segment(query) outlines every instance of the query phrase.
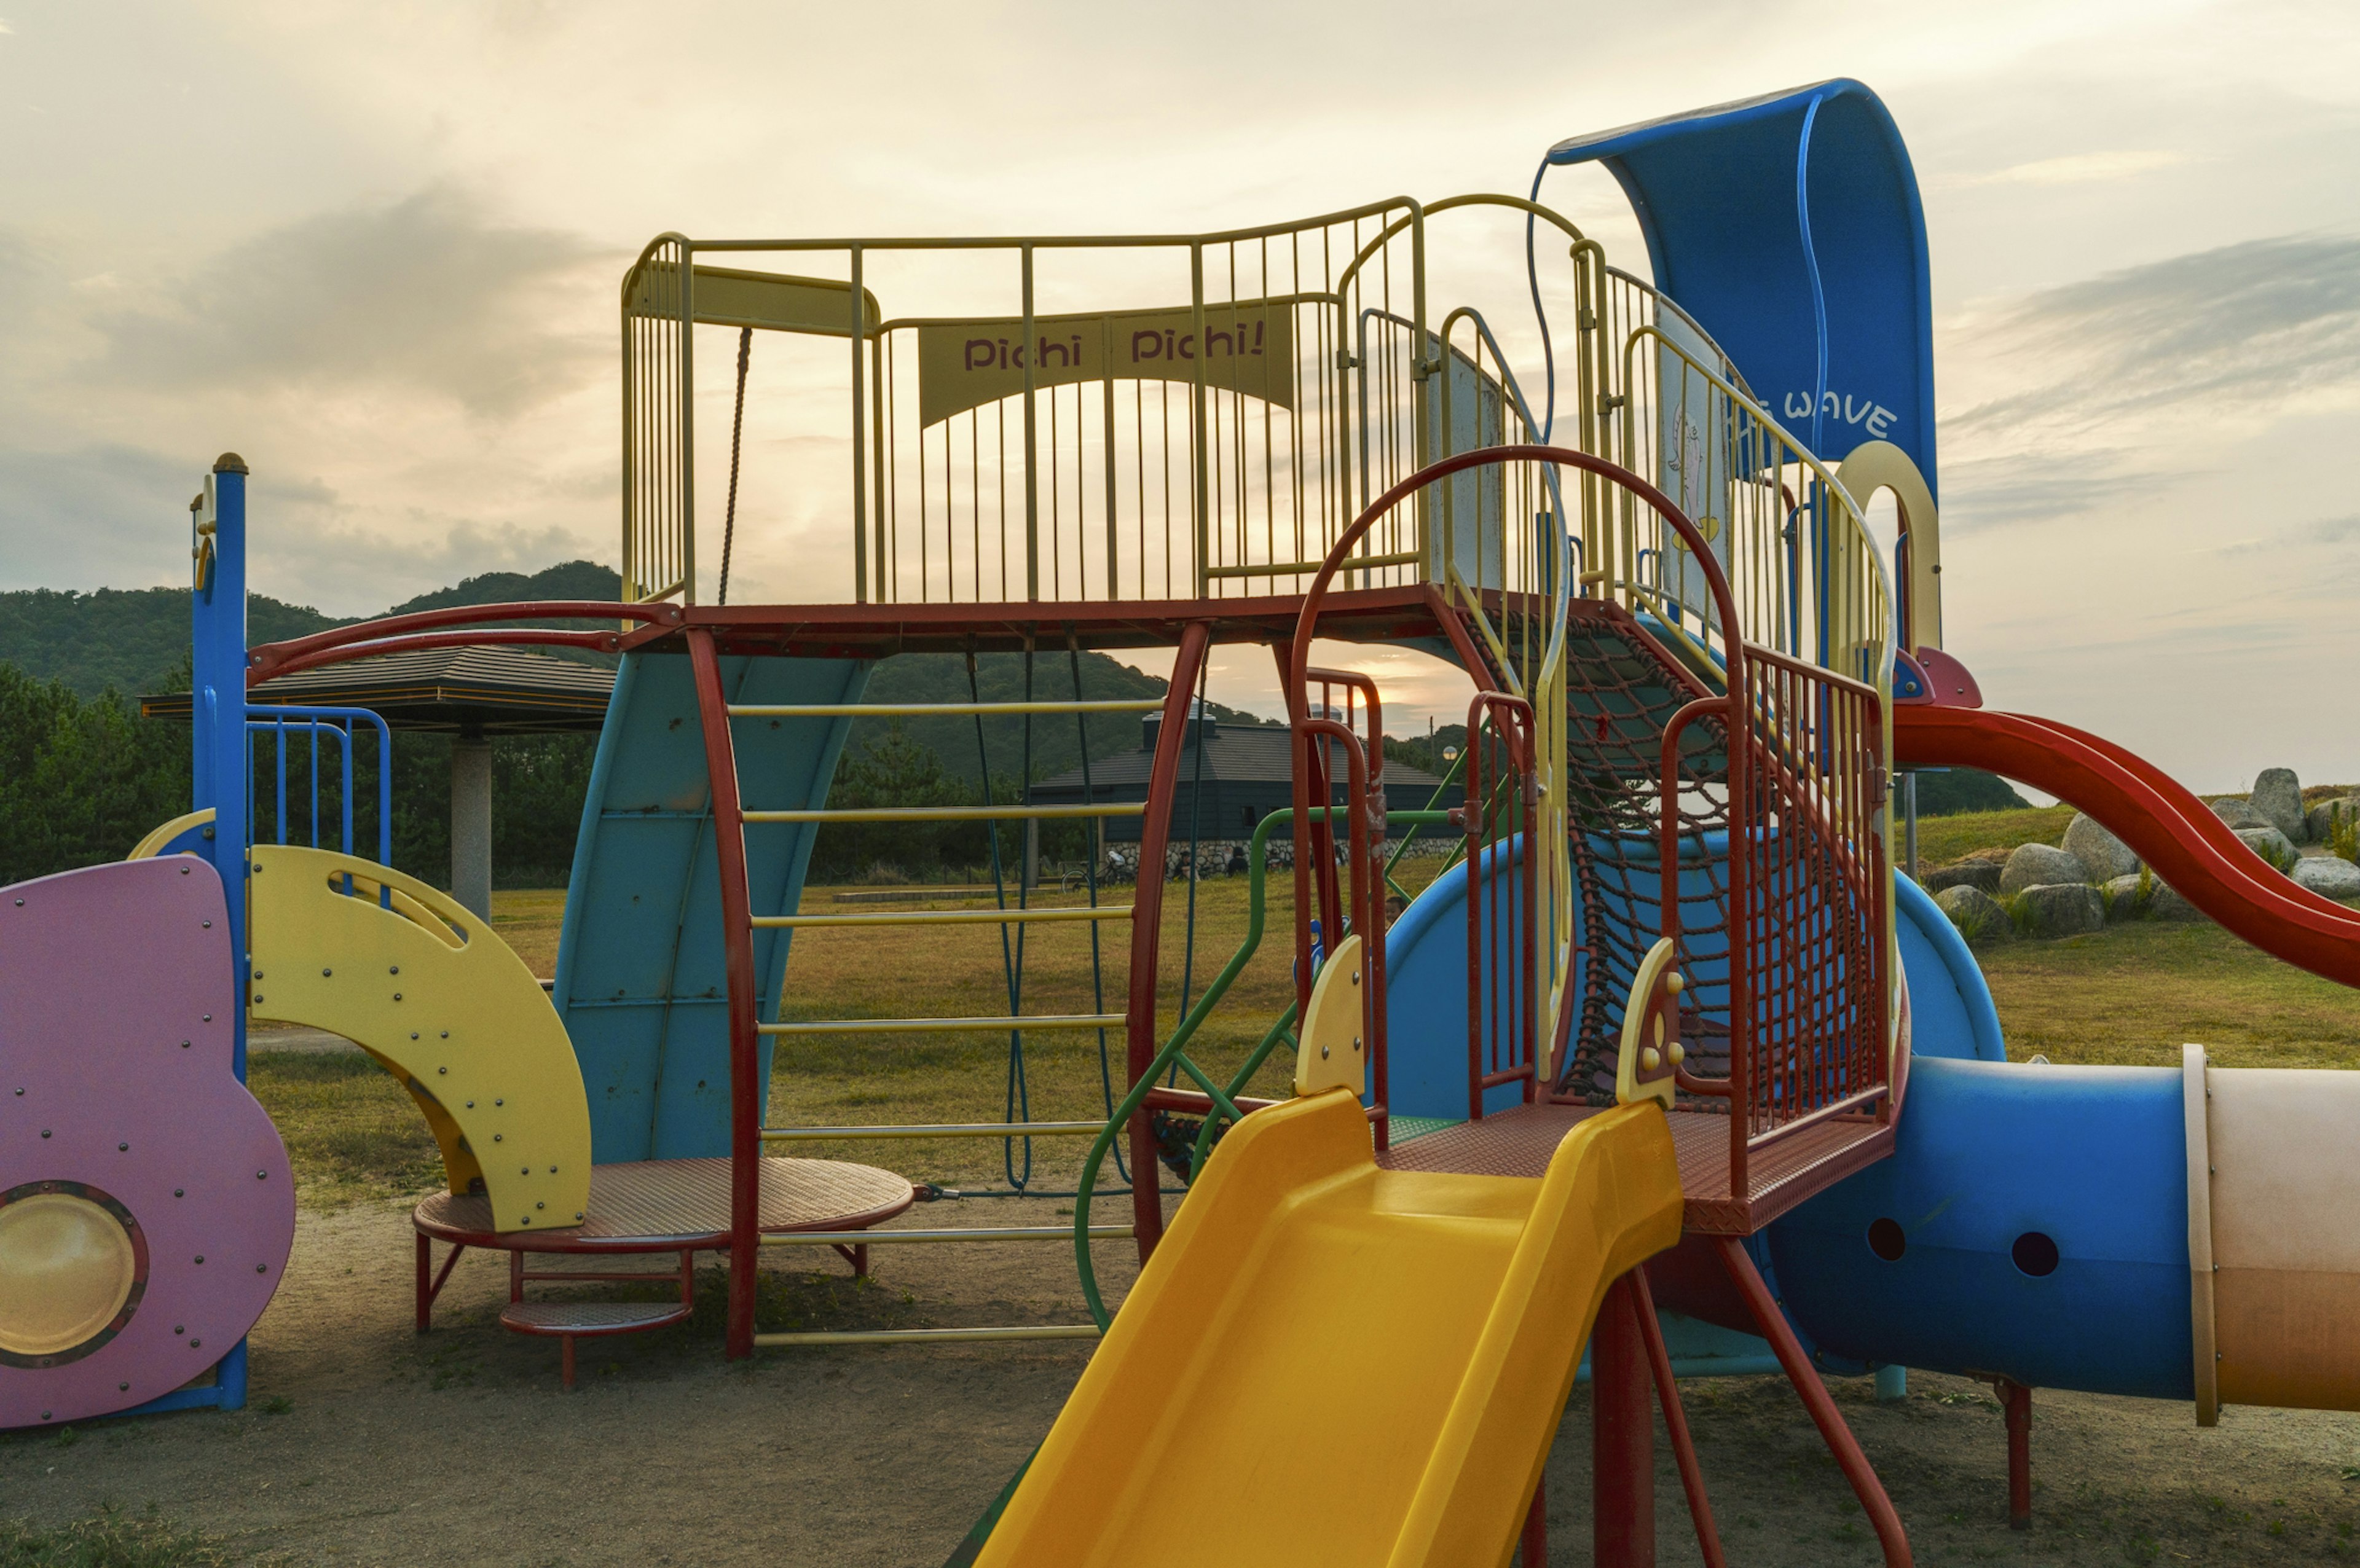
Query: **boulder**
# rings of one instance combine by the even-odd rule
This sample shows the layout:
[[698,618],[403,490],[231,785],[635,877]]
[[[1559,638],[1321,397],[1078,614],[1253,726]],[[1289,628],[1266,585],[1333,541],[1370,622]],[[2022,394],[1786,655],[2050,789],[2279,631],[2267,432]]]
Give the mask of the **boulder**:
[[2281,864],[2292,860],[2297,853],[2294,844],[2275,827],[2266,827],[2235,829],[2235,835],[2260,857]]
[[2147,919],[2179,922],[2203,922],[2209,918],[2184,897],[2160,880],[2153,881],[2145,913]]
[[1935,896],[1935,901],[1969,942],[2005,939],[2013,933],[2005,909],[1987,892],[1968,883],[1949,887]]
[[2311,842],[2324,843],[2341,813],[2341,821],[2347,822],[2360,822],[2360,799],[2347,798],[2325,800],[2311,806],[2306,813],[2305,833]]
[[2280,768],[2265,769],[2258,777],[2247,800],[2252,810],[2291,841],[2300,841],[2305,836],[2305,812],[2299,779],[2292,769]]
[[2360,866],[2331,855],[2304,857],[2297,863],[2291,877],[2297,885],[2326,898],[2342,900],[2360,898]]
[[2102,883],[2127,875],[2135,875],[2141,865],[2137,855],[2100,822],[2085,814],[2076,813],[2063,836],[2063,849],[2081,861],[2088,881]]
[[2103,889],[2108,919],[2118,921],[2141,918],[2146,915],[2154,893],[2161,888],[2161,884],[2151,877],[2144,878],[2146,886],[2142,887],[2143,878],[2136,873],[2114,877],[2104,883]]
[[2227,797],[2209,802],[2212,811],[2233,829],[2241,829],[2272,825],[2244,797]]
[[2016,909],[2033,935],[2052,938],[2076,935],[2101,930],[2104,922],[2103,904],[2098,889],[2083,882],[2031,886],[2016,893]]
[[1921,885],[1929,892],[1938,893],[1959,887],[1972,887],[1988,895],[1996,895],[1999,891],[2002,870],[2001,863],[1993,860],[1971,858],[1927,872],[1921,879]]
[[2028,844],[2018,846],[2007,858],[2000,880],[2000,891],[2010,895],[2036,886],[2088,882],[2089,873],[2079,857],[2060,848],[2041,844]]

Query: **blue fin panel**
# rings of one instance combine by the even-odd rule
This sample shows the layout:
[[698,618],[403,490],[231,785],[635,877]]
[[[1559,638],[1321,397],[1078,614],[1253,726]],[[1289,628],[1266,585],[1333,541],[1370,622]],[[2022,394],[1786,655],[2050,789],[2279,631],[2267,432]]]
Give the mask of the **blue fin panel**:
[[[730,1150],[725,959],[704,737],[687,656],[635,653],[623,660],[595,763],[560,940],[554,998],[580,1060],[590,1104],[594,1163],[727,1155]],[[848,718],[738,719],[734,725],[741,795],[748,809],[803,809],[823,805],[851,722]],[[719,662],[731,702],[835,703],[859,701],[873,665],[866,660],[729,657]],[[770,825],[748,833],[748,864],[752,909],[758,915],[795,911],[815,830],[811,824]],[[753,938],[761,1020],[774,1021],[790,946],[788,931],[758,931]],[[766,1097],[771,1052],[765,1040],[760,1068]]]

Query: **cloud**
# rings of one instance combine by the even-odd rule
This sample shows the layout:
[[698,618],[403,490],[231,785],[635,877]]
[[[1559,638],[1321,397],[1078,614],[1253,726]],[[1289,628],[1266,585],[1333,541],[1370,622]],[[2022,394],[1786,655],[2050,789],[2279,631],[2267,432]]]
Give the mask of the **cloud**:
[[584,319],[575,305],[581,269],[610,273],[617,259],[572,234],[494,223],[472,198],[438,185],[386,206],[318,214],[237,245],[178,279],[140,291],[114,278],[91,289],[90,322],[105,339],[105,350],[86,375],[163,390],[203,388],[256,391],[388,388],[453,400],[475,415],[504,419],[575,388],[607,368],[608,333],[555,328],[552,321]]
[[2161,489],[2168,476],[2129,466],[2141,456],[2134,452],[2105,451],[2092,452],[2036,452],[1977,458],[1946,463],[1944,469],[1941,517],[1945,530],[1997,528],[2021,523],[2053,521],[2091,512],[2102,506]]
[[1950,421],[1956,430],[2012,429],[2038,422],[2085,427],[2129,414],[2176,408],[2212,413],[2275,406],[2299,394],[2360,384],[2360,235],[2315,234],[2277,236],[2147,264],[2033,295],[1983,331],[1981,346],[2017,361],[2038,354],[2047,361],[2045,379],[2032,388],[1970,408]]
[[1958,182],[1968,185],[2020,184],[2038,186],[2069,186],[2127,179],[2191,161],[2186,153],[2158,149],[2139,150],[2121,149],[2078,154],[2022,163],[1985,174],[1967,176]]

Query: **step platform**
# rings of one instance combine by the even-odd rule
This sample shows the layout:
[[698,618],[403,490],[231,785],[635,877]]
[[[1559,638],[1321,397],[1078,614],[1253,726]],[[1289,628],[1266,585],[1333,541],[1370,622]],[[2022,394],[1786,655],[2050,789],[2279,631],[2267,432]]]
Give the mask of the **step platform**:
[[[1871,1114],[1834,1117],[1804,1126],[1750,1149],[1743,1192],[1731,1192],[1728,1117],[1716,1112],[1675,1109],[1667,1113],[1684,1192],[1683,1229],[1693,1234],[1748,1236],[1809,1197],[1892,1152],[1894,1127]],[[1539,1178],[1568,1129],[1604,1108],[1539,1102],[1515,1106],[1397,1142],[1377,1158],[1380,1167],[1395,1170]]]
[[[503,1232],[493,1229],[489,1199],[481,1194],[436,1193],[419,1203],[412,1214],[417,1250],[416,1331],[429,1332],[432,1305],[460,1257],[471,1248],[506,1252],[510,1259],[510,1301],[499,1321],[513,1332],[560,1338],[563,1383],[574,1386],[574,1338],[645,1332],[684,1321],[693,1312],[694,1254],[726,1248],[729,1242],[729,1160],[716,1157],[617,1163],[594,1168],[583,1222],[566,1228]],[[907,1178],[880,1168],[843,1161],[765,1157],[760,1162],[759,1226],[765,1233],[863,1231],[908,1210],[917,1192]],[[523,1294],[528,1282],[676,1281],[680,1291],[676,1302],[527,1301]],[[677,1269],[615,1273],[592,1268],[529,1269],[528,1256],[619,1257],[673,1254]],[[866,1246],[836,1247],[858,1275],[866,1273]],[[438,1240],[451,1248],[437,1270],[432,1247]]]

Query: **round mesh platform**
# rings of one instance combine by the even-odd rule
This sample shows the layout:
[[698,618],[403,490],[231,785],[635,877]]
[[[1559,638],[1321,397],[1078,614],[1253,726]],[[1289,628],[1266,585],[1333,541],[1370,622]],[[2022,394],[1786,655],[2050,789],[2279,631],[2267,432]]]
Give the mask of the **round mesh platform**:
[[[716,1247],[726,1242],[729,1225],[729,1160],[714,1158],[616,1163],[594,1168],[585,1222],[563,1231],[495,1232],[489,1201],[482,1195],[436,1194],[422,1201],[412,1214],[415,1228],[436,1238],[472,1246],[542,1252],[629,1252]],[[903,1212],[914,1199],[909,1180],[880,1168],[839,1161],[767,1158],[760,1162],[759,1227],[766,1232],[863,1229]]]

